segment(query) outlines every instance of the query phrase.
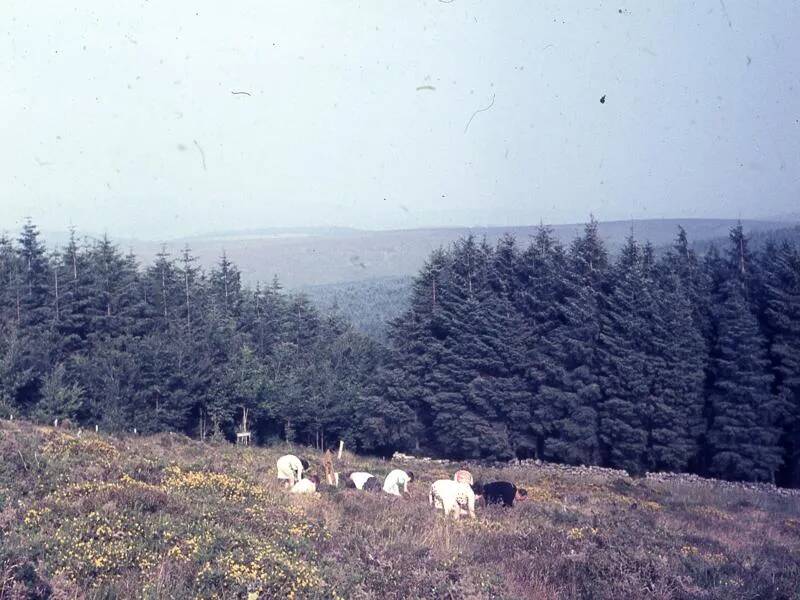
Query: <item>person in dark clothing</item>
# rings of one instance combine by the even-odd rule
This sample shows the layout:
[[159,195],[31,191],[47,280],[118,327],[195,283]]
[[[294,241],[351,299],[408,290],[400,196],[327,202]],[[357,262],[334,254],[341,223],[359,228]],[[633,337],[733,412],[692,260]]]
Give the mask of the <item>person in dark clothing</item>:
[[364,484],[362,489],[365,491],[374,492],[378,492],[382,491],[382,485],[378,478],[373,476],[373,477],[368,478]]
[[482,493],[486,507],[490,504],[502,504],[506,507],[513,507],[514,501],[517,500],[522,501],[526,499],[528,491],[523,488],[517,488],[513,483],[502,481],[497,481],[483,485]]

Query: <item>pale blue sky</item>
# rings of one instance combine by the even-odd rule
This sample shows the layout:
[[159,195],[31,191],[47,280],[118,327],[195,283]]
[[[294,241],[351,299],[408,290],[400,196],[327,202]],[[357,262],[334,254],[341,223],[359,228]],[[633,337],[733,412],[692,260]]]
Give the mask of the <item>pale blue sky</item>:
[[620,2],[506,1],[301,2],[181,0],[128,2],[3,0],[0,4],[0,136],[0,229],[14,229],[28,215],[44,229],[63,230],[73,223],[81,230],[147,238],[269,226],[346,226],[378,228],[583,221],[591,211],[600,219],[667,217],[765,217],[799,210],[800,200],[800,3],[793,1]]

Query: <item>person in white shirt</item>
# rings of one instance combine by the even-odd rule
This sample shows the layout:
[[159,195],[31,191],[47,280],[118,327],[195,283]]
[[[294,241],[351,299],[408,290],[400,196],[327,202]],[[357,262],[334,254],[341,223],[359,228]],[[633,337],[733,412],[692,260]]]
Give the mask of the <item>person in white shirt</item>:
[[277,464],[278,479],[284,482],[284,487],[290,488],[302,479],[304,470],[308,468],[309,463],[293,455],[285,455],[278,459]]
[[[408,484],[414,480],[414,474],[410,471],[407,472],[399,469],[394,469],[386,477],[383,487],[384,492],[393,495],[400,496],[408,493]],[[400,489],[402,485],[402,494]]]
[[446,517],[452,512],[456,521],[460,516],[462,511],[466,507],[468,513],[471,518],[475,518],[475,493],[470,485],[458,481],[444,480],[438,480],[431,485],[429,496],[429,503],[437,509],[442,508]]
[[354,487],[359,490],[365,490],[365,485],[370,478],[375,479],[373,475],[367,472],[351,472],[348,478],[348,487]]
[[290,491],[291,493],[300,494],[310,494],[316,492],[319,479],[316,475],[312,475],[311,477],[300,480],[293,485]]

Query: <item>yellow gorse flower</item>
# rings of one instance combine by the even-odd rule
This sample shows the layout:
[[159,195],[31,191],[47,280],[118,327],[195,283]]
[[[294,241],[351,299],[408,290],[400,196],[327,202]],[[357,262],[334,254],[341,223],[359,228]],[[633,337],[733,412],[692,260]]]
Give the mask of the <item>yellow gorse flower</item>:
[[[150,571],[169,561],[197,564],[196,578],[213,586],[221,578],[231,590],[249,586],[260,597],[295,597],[325,586],[318,569],[303,556],[312,549],[311,542],[331,538],[324,527],[308,519],[302,507],[281,504],[274,494],[237,476],[214,472],[187,470],[172,466],[165,469],[162,483],[142,482],[125,472],[115,481],[88,481],[64,485],[24,513],[23,524],[30,529],[51,531],[43,545],[52,571],[77,584],[86,583],[93,587],[112,582],[131,570]],[[131,513],[125,503],[153,502],[153,499],[194,505],[201,499],[204,509],[198,512],[199,519],[190,523],[173,522],[162,515],[137,512]],[[222,524],[228,517],[231,505],[235,507],[261,535],[238,534],[234,539]],[[115,510],[102,508],[75,514],[74,508],[85,502],[96,505],[113,502]]]

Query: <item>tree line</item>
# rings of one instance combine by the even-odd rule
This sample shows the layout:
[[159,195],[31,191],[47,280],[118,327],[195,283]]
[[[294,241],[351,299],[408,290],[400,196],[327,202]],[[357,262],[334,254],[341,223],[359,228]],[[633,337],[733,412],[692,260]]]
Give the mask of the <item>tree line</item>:
[[56,418],[113,431],[177,431],[203,438],[211,436],[232,438],[240,426],[245,409],[254,435],[262,441],[285,439],[321,446],[340,437],[372,443],[359,432],[360,397],[383,352],[376,343],[351,329],[337,314],[321,315],[304,296],[285,295],[277,281],[251,289],[242,285],[240,271],[224,255],[208,274],[199,268],[188,247],[176,258],[162,251],[150,265],[141,266],[132,254],[125,255],[108,239],[80,242],[74,233],[65,248],[48,253],[34,224],[27,222],[17,240],[0,237],[0,416],[20,415],[50,423]]
[[509,235],[492,247],[470,237],[432,255],[414,283],[410,308],[391,324],[389,357],[379,372],[376,397],[401,425],[388,443],[452,457],[503,459],[530,456],[562,463],[603,465],[640,473],[647,471],[687,471],[723,478],[800,485],[800,261],[797,244],[784,241],[752,253],[741,225],[733,228],[726,248],[711,247],[701,258],[692,249],[682,228],[672,248],[661,256],[631,236],[615,259],[610,258],[594,221],[566,248],[544,226],[524,249]]
[[658,470],[686,471],[726,478],[800,485],[800,261],[797,243],[782,241],[752,252],[741,226],[733,228],[727,246],[696,254],[681,228],[672,249],[661,255],[630,237],[618,256],[610,257],[593,219],[567,248],[544,226],[524,248],[510,235],[491,245],[470,236],[432,254],[414,281],[407,310],[390,324],[386,345],[356,332],[341,315],[320,313],[303,295],[284,294],[278,282],[252,288],[242,285],[240,272],[225,256],[206,274],[188,248],[175,258],[163,252],[143,267],[132,254],[125,255],[108,239],[80,243],[74,233],[65,248],[47,252],[33,223],[26,224],[17,240],[0,237],[0,415],[16,414],[43,421],[61,418],[110,430],[179,431],[199,437],[233,438],[247,410],[249,428],[262,443],[281,438],[321,446],[343,439],[354,449],[381,454],[407,449],[451,458],[500,460],[533,457],[557,462],[618,467],[633,473]]

